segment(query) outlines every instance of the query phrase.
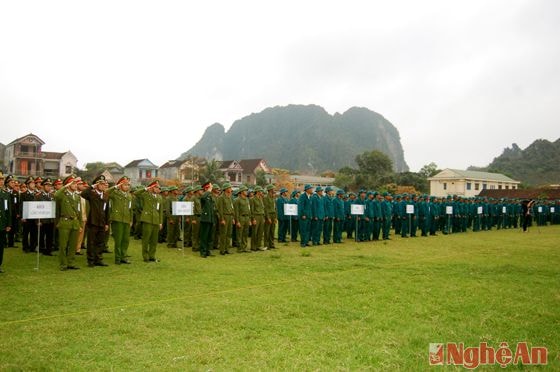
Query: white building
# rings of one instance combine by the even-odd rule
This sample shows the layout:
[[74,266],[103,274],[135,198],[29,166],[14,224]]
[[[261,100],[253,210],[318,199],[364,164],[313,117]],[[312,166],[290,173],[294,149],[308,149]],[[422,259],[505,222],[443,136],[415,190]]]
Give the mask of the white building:
[[521,182],[512,179],[502,174],[476,171],[468,171],[446,168],[439,173],[432,177],[428,178],[430,185],[430,194],[434,196],[443,197],[449,195],[456,195],[466,197],[470,197],[477,196],[483,190],[487,189],[492,190],[511,189],[516,190]]

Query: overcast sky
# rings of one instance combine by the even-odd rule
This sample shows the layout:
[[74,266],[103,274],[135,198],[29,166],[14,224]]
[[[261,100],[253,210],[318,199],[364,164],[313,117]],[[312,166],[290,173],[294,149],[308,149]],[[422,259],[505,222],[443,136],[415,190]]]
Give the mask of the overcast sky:
[[22,1],[0,0],[0,142],[5,144],[32,131],[46,142],[44,151],[71,151],[79,158],[79,166],[95,161],[118,161],[122,166],[135,159],[147,158],[159,165],[182,154],[199,140],[207,126],[219,121],[227,130],[235,120],[271,106],[294,104],[318,104],[332,114],[356,106],[366,107],[383,115],[399,129],[407,163],[414,172],[433,160],[439,167],[464,168],[470,165],[486,165],[514,142],[524,148],[539,137],[555,141],[560,135],[560,0],[388,1],[196,1]]

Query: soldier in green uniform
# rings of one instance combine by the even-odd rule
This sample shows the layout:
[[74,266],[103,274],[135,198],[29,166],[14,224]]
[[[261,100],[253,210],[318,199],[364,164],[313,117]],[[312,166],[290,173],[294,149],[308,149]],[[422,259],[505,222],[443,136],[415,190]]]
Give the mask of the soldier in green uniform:
[[[291,242],[298,242],[299,226],[299,216],[297,215],[293,215],[290,219],[290,225],[291,223],[290,232],[290,236]],[[295,204],[297,207],[300,194],[301,193],[297,190],[293,190],[291,194],[290,204]]]
[[142,207],[143,205],[141,218],[142,226],[142,254],[144,262],[158,262],[155,256],[158,242],[159,233],[163,227],[163,200],[160,194],[160,186],[157,180],[151,183],[146,187],[135,192],[136,196],[141,199]]
[[206,182],[202,187],[203,193],[200,199],[201,206],[200,227],[200,253],[201,257],[206,258],[213,255],[210,253],[212,242],[212,229],[216,218],[215,213],[214,199],[212,195],[212,191],[213,187],[211,182]]
[[242,186],[238,189],[237,196],[234,202],[234,219],[236,223],[237,232],[236,232],[238,251],[238,253],[245,253],[249,252],[247,248],[247,243],[249,231],[249,227],[251,222],[251,211],[250,204],[249,200],[247,196],[247,187]]
[[179,192],[177,186],[172,186],[168,188],[168,195],[164,202],[165,202],[166,206],[164,209],[164,213],[167,213],[167,234],[166,239],[168,248],[177,248],[177,242],[179,238],[180,230],[181,216],[174,216],[172,212],[172,203],[178,201]]
[[130,232],[132,224],[133,212],[133,199],[130,190],[130,181],[128,177],[124,176],[119,179],[114,187],[108,190],[110,210],[109,219],[111,226],[111,230],[114,241],[115,264],[130,264],[126,257],[130,238]]
[[264,229],[264,243],[265,249],[275,249],[274,238],[274,234],[276,229],[277,219],[277,215],[275,199],[275,193],[274,186],[270,183],[266,188],[267,195],[263,197],[264,214],[265,218]]
[[285,243],[288,230],[290,223],[290,216],[286,216],[284,212],[284,205],[289,203],[287,196],[288,189],[284,188],[279,189],[279,194],[280,194],[276,200],[276,207],[278,223],[279,224],[278,231],[278,243]]
[[381,233],[382,223],[383,217],[382,208],[383,198],[381,194],[377,192],[372,193],[374,197],[374,201],[372,205],[373,211],[373,217],[372,240],[374,241],[378,241]]
[[316,186],[315,193],[311,197],[312,218],[311,225],[311,239],[313,245],[322,245],[321,240],[321,236],[323,232],[323,226],[325,218],[325,211],[323,199],[323,188],[320,186]]
[[192,198],[193,206],[193,215],[191,216],[192,234],[192,252],[200,252],[200,218],[202,211],[200,198],[201,198],[203,192],[201,186],[195,185],[193,188],[193,194]]
[[388,192],[384,192],[382,196],[384,199],[381,204],[382,226],[382,236],[383,240],[390,240],[390,232],[393,213],[393,209],[392,196]]
[[325,215],[323,226],[323,233],[322,231],[323,239],[323,244],[331,244],[331,239],[333,236],[333,230],[334,208],[334,189],[330,186],[325,187],[325,195],[323,198],[323,200]]
[[2,267],[3,261],[4,250],[7,242],[7,233],[9,233],[11,229],[11,225],[12,215],[10,207],[10,195],[4,188],[4,176],[2,172],[0,172],[0,273],[5,273]]
[[75,251],[79,231],[84,227],[81,225],[80,196],[76,194],[77,188],[77,183],[80,179],[73,175],[69,175],[63,182],[63,187],[55,192],[56,212],[56,225],[59,232],[59,251],[58,255],[59,259],[60,270],[64,271],[69,269],[72,270],[79,268],[74,265]]
[[[211,249],[219,249],[219,233],[220,225],[218,217],[216,211],[214,212],[215,218],[211,231]],[[221,195],[221,189],[219,185],[213,184],[211,197],[212,195],[214,203],[214,209],[217,205],[217,202]]]
[[311,238],[311,228],[312,210],[312,206],[311,197],[313,193],[313,189],[311,185],[307,184],[304,188],[304,193],[302,193],[298,200],[298,215],[299,219],[300,239],[300,246],[303,248],[309,246],[309,242]]
[[234,209],[232,197],[232,185],[229,183],[224,183],[222,187],[223,191],[221,196],[217,200],[216,210],[220,226],[218,231],[219,233],[219,249],[221,255],[229,254],[229,249],[231,245],[232,227],[235,223],[234,216]]
[[[192,216],[185,216],[184,234],[184,238],[183,247],[187,248],[188,247],[192,247],[192,223],[191,225]],[[182,198],[182,201],[187,202],[192,202],[192,186],[188,186],[184,191],[184,194]]]
[[254,190],[256,195],[250,199],[251,211],[252,226],[251,243],[251,251],[255,252],[260,250],[264,250],[263,246],[264,222],[264,211],[263,194],[263,190],[261,186],[256,186]]
[[342,232],[344,228],[345,216],[344,206],[344,202],[343,198],[344,196],[344,192],[341,188],[336,191],[336,196],[333,201],[333,212],[334,216],[333,221],[333,242],[337,244],[342,243]]

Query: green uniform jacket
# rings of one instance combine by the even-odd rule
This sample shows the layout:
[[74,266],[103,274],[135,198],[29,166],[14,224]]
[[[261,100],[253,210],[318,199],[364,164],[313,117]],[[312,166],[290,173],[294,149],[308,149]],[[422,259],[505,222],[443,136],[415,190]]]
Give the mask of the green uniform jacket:
[[250,201],[251,210],[252,218],[256,218],[254,217],[260,215],[264,216],[264,206],[262,198],[256,197],[255,195]]
[[277,216],[275,200],[274,197],[271,197],[267,195],[263,198],[263,201],[265,217],[269,219],[275,220]]
[[159,225],[163,224],[163,198],[159,195],[150,193],[145,190],[140,190],[135,192],[135,195],[141,200],[142,206],[141,222]]
[[217,206],[216,204],[217,213],[219,220],[223,220],[225,215],[232,215],[233,219],[234,209],[232,198],[227,196],[224,194],[217,198]]
[[234,217],[236,221],[237,222],[238,222],[243,218],[250,218],[251,214],[251,210],[249,200],[248,198],[238,197],[234,202]]
[[109,195],[110,215],[109,220],[113,222],[131,223],[133,215],[133,197],[129,192],[125,192],[119,189],[113,189],[109,191]]
[[64,188],[62,188],[55,193],[56,209],[57,227],[64,229],[79,230],[81,227],[80,195],[71,192]]
[[214,198],[212,195],[212,193],[207,191],[202,196],[200,199],[201,207],[201,211],[202,209],[200,220],[201,222],[212,223],[214,222],[215,215],[214,204]]

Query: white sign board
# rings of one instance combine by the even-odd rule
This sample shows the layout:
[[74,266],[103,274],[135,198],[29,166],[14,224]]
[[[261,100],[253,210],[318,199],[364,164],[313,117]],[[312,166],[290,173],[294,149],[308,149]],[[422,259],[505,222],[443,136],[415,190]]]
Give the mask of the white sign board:
[[453,213],[453,206],[446,206],[446,214],[448,215],[452,215]]
[[483,208],[484,207],[480,206],[478,207],[477,208],[477,214],[482,214],[483,212]]
[[410,204],[407,204],[406,207],[406,213],[409,214],[414,214],[414,205]]
[[505,213],[503,214],[507,213],[507,209],[504,205],[502,208],[502,213]]
[[56,203],[53,201],[27,201],[23,203],[23,219],[48,219],[55,218],[56,212]]
[[555,207],[550,207],[550,211],[551,213],[555,213]]
[[351,214],[354,215],[363,215],[365,210],[364,205],[358,204],[352,204],[351,207]]
[[538,213],[542,213],[543,211],[543,210],[542,206],[539,206],[538,209]]
[[289,216],[297,216],[298,214],[298,205],[296,204],[284,204],[284,215]]
[[193,215],[193,202],[179,201],[173,201],[172,204],[172,215],[179,216],[188,216]]

